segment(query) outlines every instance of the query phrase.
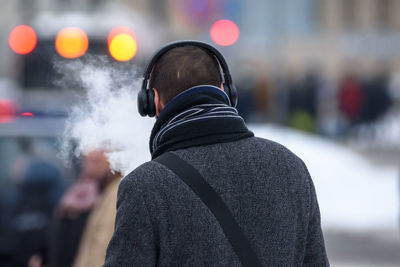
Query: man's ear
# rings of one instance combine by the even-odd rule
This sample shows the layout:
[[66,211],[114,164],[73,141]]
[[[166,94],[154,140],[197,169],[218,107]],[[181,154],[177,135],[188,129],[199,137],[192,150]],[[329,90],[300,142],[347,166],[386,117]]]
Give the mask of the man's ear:
[[165,106],[162,102],[161,100],[158,92],[157,89],[153,88],[152,90],[154,91],[154,102],[156,109],[156,116],[157,118]]

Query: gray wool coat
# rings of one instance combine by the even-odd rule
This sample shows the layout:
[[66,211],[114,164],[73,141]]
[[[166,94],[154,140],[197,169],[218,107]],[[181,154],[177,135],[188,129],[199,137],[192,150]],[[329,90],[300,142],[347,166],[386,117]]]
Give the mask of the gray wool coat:
[[[226,203],[264,266],[329,266],[320,223],[320,214],[313,182],[303,161],[283,146],[268,140],[252,137],[233,142],[186,148],[172,152],[193,165]],[[171,171],[159,163],[151,161],[140,166],[123,179],[119,187],[115,231],[108,246],[105,266],[241,266],[238,258],[214,216],[192,190]]]

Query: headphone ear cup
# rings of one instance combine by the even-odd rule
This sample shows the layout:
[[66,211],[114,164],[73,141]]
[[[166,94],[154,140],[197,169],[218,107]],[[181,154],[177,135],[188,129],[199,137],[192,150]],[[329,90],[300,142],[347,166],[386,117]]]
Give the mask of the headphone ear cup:
[[154,91],[151,89],[147,90],[146,89],[147,97],[147,108],[147,115],[150,117],[154,117],[156,114],[156,109],[154,101],[155,97]]
[[147,94],[146,89],[141,89],[138,94],[137,99],[137,105],[139,114],[144,117],[144,116],[148,115],[148,98]]
[[231,103],[233,107],[236,107],[238,102],[238,96],[236,87],[232,84],[230,84],[230,95]]
[[231,83],[229,84],[224,84],[224,90],[227,94],[228,96],[232,107],[236,107],[237,105],[238,99],[237,90],[235,86]]

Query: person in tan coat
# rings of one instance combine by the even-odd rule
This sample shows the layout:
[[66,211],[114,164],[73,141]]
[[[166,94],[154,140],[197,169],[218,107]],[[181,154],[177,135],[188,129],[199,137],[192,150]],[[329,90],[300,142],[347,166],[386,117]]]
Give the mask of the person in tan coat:
[[118,175],[114,175],[113,180],[108,183],[100,197],[99,202],[97,203],[89,216],[79,248],[77,256],[73,266],[76,267],[87,267],[91,266],[95,267],[104,265],[107,245],[111,239],[114,229],[114,225],[116,213],[116,204],[118,187],[120,180]]
[[[92,267],[102,266],[104,262],[107,245],[111,238],[114,228],[114,224],[116,213],[117,192],[121,176],[118,172],[112,173],[104,151],[98,150],[86,153],[83,157],[83,168],[77,181],[69,188],[61,199],[57,209],[55,217],[60,219],[76,220],[85,213],[89,213],[79,242],[78,249],[70,248],[77,252],[71,258],[72,263],[67,261],[68,257],[63,256],[56,260],[51,259],[48,266],[61,266]],[[54,242],[58,243],[52,244],[58,255],[68,253],[62,249],[74,244],[55,234]],[[29,261],[28,267],[38,267],[43,266],[43,257],[40,255],[33,255]],[[60,228],[58,231],[67,231],[67,235],[72,233],[67,229]]]
[[112,173],[110,169],[109,164],[103,151],[92,151],[86,155],[85,167],[89,172],[94,173],[93,177],[100,179],[99,183],[99,193],[98,198],[88,218],[73,266],[76,267],[95,267],[102,266],[104,262],[107,246],[112,236],[114,228],[114,224],[116,213],[116,206],[118,186],[122,175],[118,173]]

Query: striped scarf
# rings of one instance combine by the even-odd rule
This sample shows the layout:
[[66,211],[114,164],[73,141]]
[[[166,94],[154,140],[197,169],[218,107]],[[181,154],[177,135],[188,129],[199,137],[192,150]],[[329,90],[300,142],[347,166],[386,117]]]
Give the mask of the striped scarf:
[[150,139],[150,150],[153,158],[158,156],[167,151],[202,145],[234,141],[243,138],[253,136],[253,133],[248,130],[241,116],[239,116],[237,109],[230,106],[229,99],[225,93],[219,88],[212,86],[196,86],[180,94],[170,101],[161,113],[154,125]]

